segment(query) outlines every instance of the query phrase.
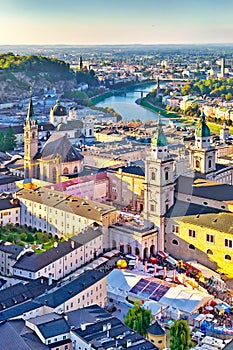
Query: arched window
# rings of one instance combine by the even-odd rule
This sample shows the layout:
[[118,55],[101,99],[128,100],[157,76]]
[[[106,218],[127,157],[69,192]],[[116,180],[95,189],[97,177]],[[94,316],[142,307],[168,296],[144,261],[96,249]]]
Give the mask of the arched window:
[[173,245],[177,245],[178,247],[179,244],[177,240],[175,239],[173,239],[172,242]]
[[151,179],[154,180],[155,180],[155,172],[152,172],[151,175]]
[[167,182],[169,175],[168,171],[165,171],[165,179]]
[[92,134],[92,129],[89,129],[89,136],[93,135]]
[[196,160],[196,168],[199,168],[200,166],[200,161],[198,160]]
[[190,250],[195,250],[195,246],[192,244],[190,244],[189,247]]
[[227,254],[226,256],[225,254],[225,260],[227,260],[231,261],[232,260],[231,256]]
[[35,132],[33,131],[32,135],[32,139],[35,139]]
[[212,163],[210,159],[208,162],[208,167],[211,168],[212,167]]
[[26,132],[26,138],[29,138],[29,132]]
[[210,249],[208,249],[207,252],[208,255],[213,255],[213,251]]
[[77,173],[78,171],[78,169],[76,165],[74,168],[74,171],[72,172]]
[[63,174],[65,175],[69,173],[69,172],[67,167],[66,166],[63,170]]

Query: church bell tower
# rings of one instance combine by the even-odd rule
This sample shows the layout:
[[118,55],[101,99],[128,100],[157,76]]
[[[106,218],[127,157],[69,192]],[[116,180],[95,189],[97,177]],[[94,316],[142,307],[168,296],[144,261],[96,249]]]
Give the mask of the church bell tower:
[[36,118],[34,114],[33,108],[32,97],[32,93],[29,100],[29,103],[27,115],[27,116],[25,120],[24,127],[24,172],[25,178],[29,178],[36,177],[35,161],[34,158],[38,151],[38,126]]
[[163,131],[161,120],[159,118],[156,132],[152,138],[151,143],[151,148],[150,153],[146,159],[145,164],[145,207],[144,214],[146,219],[152,222],[159,227],[158,250],[164,250],[164,216],[169,209],[174,203],[174,188],[175,184],[174,173],[174,161],[168,154],[168,144],[167,139]]

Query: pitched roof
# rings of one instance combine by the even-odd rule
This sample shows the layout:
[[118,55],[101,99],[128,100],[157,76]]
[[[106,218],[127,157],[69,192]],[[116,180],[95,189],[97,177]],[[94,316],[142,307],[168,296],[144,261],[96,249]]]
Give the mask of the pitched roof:
[[40,278],[36,280],[32,280],[27,283],[18,283],[12,286],[11,286],[4,290],[0,291],[0,311],[4,310],[17,304],[23,303],[28,300],[42,294],[47,289],[51,288],[52,287],[48,285],[48,279],[46,278]]
[[233,200],[233,186],[221,183],[203,179],[197,178],[199,179],[194,179],[191,177],[180,176],[177,181],[175,190],[179,193],[182,193],[198,197],[207,198],[220,201],[229,201]]
[[189,216],[185,216],[180,219],[183,222],[189,223],[191,224],[209,228],[218,231],[225,232],[229,234],[233,234],[233,213],[227,212],[221,212],[223,213],[213,214],[205,214],[203,215],[201,214]]
[[33,190],[24,188],[17,191],[17,196],[19,199],[23,198],[38,203],[44,204],[50,207],[60,210],[64,210],[65,212],[69,212],[75,215],[81,216],[95,221],[102,221],[102,217],[106,214],[115,211],[115,207],[89,200],[85,200],[81,198],[67,194],[57,191],[49,190],[42,188],[37,189]]
[[155,323],[154,323],[147,328],[147,332],[154,335],[162,335],[166,334],[165,330],[164,330],[158,322],[159,321],[155,321]]
[[199,204],[192,203],[179,200],[176,199],[174,204],[168,211],[165,216],[168,217],[179,217],[203,214],[217,214],[221,212],[223,212],[223,210],[218,209]]
[[84,232],[77,235],[73,237],[72,236],[72,240],[81,245],[83,245],[89,242],[102,235],[103,234],[101,229],[99,228],[93,229],[95,228],[89,227],[84,231]]
[[14,349],[21,350],[29,350],[31,349],[26,343],[20,335],[12,326],[9,322],[4,322],[0,324],[0,331],[1,335],[0,340],[0,349],[3,350],[7,349],[8,350],[16,350]]
[[20,205],[18,201],[12,201],[11,199],[5,198],[4,199],[0,199],[0,210],[3,210],[16,208],[20,208]]
[[35,272],[47,266],[53,262],[63,257],[76,249],[82,245],[75,241],[74,242],[72,247],[71,240],[69,240],[59,243],[57,247],[52,248],[47,251],[43,252],[42,254],[32,253],[25,254],[14,264],[14,268],[30,271]]
[[40,158],[43,159],[52,159],[57,157],[57,156],[61,157],[61,161],[64,163],[65,162],[70,162],[79,161],[83,159],[84,158],[74,146],[70,142],[65,134],[52,134],[47,141],[43,147],[43,148],[40,154]]
[[71,298],[72,298],[99,281],[105,278],[105,274],[97,270],[88,270],[83,273],[73,280],[60,287],[58,287],[51,292],[42,296],[37,297],[36,300],[44,305],[51,306],[49,307],[55,308],[62,304]]
[[24,248],[18,245],[14,244],[7,244],[3,241],[1,241],[0,244],[0,251],[4,252],[11,255],[12,258],[16,258],[20,252],[21,252],[25,249]]
[[70,329],[69,325],[68,324],[64,318],[58,318],[60,319],[55,319],[48,322],[43,323],[37,326],[39,330],[44,337],[45,338],[56,337],[54,336],[60,335],[65,333],[69,333]]

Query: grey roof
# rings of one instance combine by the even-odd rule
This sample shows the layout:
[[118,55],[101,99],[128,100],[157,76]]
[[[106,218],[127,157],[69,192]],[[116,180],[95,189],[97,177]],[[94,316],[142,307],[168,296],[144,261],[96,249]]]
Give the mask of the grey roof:
[[[90,344],[97,348],[100,347],[106,349],[116,346],[116,339],[118,344],[118,347],[123,345],[127,340],[131,340],[132,344],[129,349],[141,350],[150,349],[158,349],[153,344],[131,329],[127,326],[123,324],[120,320],[114,317],[112,317],[105,320],[97,321],[91,324],[87,324],[85,329],[79,328],[73,331],[86,342]],[[103,330],[103,326],[110,323],[109,337],[107,339],[107,332]]]
[[28,350],[28,349],[33,350],[46,350],[50,349],[49,346],[44,345],[33,331],[26,327],[24,320],[11,320],[13,321],[4,322],[0,324],[0,332],[1,336],[0,339],[0,350]]
[[20,205],[18,201],[14,201],[10,199],[7,199],[3,198],[5,199],[0,199],[0,210],[3,210],[16,208],[20,208]]
[[77,120],[66,121],[68,122],[66,123],[62,123],[58,124],[57,129],[59,131],[67,131],[77,129],[82,129],[83,127],[83,123],[82,121],[77,119]]
[[22,178],[17,176],[11,175],[0,174],[0,185],[3,185],[16,182],[17,181],[22,180]]
[[55,308],[62,304],[71,298],[72,298],[91,286],[105,277],[105,274],[97,270],[88,270],[83,273],[73,280],[68,282],[67,284],[63,285],[52,291],[52,292],[36,298],[36,301],[40,302],[45,305]]
[[18,283],[4,290],[0,291],[0,311],[6,310],[6,309],[17,305],[15,304],[19,304],[23,303],[40,295],[47,289],[49,289],[53,287],[48,285],[48,279],[46,278],[40,278],[36,280],[32,280],[27,283]]
[[107,319],[112,317],[112,315],[107,312],[99,306],[97,305],[93,305],[84,308],[68,312],[68,313],[65,314],[68,316],[68,321],[71,326],[78,328],[80,327],[81,323],[94,323],[99,320],[102,320]]
[[122,173],[126,173],[135,175],[144,177],[145,175],[145,171],[142,167],[135,165],[131,165],[129,166],[124,166],[117,169],[112,169],[110,167],[110,170],[115,171],[113,172],[118,171],[118,169],[122,169]]
[[1,241],[0,244],[0,251],[4,252],[11,255],[11,258],[15,259],[18,255],[18,254],[24,250],[24,248],[18,245],[14,244],[7,244],[3,241]]
[[150,334],[157,335],[162,335],[166,334],[165,330],[164,330],[158,322],[159,321],[155,321],[155,323],[151,324],[147,329],[147,330]]
[[0,342],[0,350],[7,350],[30,350],[30,348],[23,339],[17,331],[12,327],[11,323],[5,322],[0,324],[0,335],[1,333]]
[[97,228],[95,229],[91,227],[88,227],[84,232],[72,237],[72,240],[80,244],[81,245],[83,245],[98,237],[102,235],[102,230]]
[[51,321],[38,325],[37,326],[42,335],[46,338],[48,338],[60,335],[66,333],[70,332],[70,328],[68,324],[64,318],[59,318],[61,319],[55,319]]
[[52,134],[44,145],[42,150],[40,156],[43,159],[52,159],[58,157],[56,156],[60,156],[63,163],[66,162],[70,162],[79,161],[83,159],[84,158],[80,152],[74,147],[68,139],[66,135],[62,134]]
[[216,214],[222,212],[223,212],[223,210],[217,209],[203,205],[196,204],[179,200],[175,200],[175,202],[173,206],[169,209],[165,216],[168,217],[179,217],[192,215],[207,214]]
[[39,302],[34,302],[29,300],[29,301],[24,302],[17,305],[12,306],[9,308],[5,310],[0,311],[0,321],[9,320],[9,319],[17,317],[24,314],[25,313],[39,308],[39,307],[43,305],[38,303]]
[[233,186],[225,184],[215,182],[203,179],[194,179],[190,177],[180,176],[177,181],[175,190],[179,193],[186,193],[184,194],[205,198],[221,201],[229,201],[233,200]]
[[57,247],[52,248],[47,251],[43,252],[42,254],[32,253],[30,252],[25,254],[15,263],[13,267],[19,269],[35,272],[47,266],[53,262],[63,257],[76,249],[82,245],[74,241],[74,245],[73,247],[70,239],[66,241],[59,243]]

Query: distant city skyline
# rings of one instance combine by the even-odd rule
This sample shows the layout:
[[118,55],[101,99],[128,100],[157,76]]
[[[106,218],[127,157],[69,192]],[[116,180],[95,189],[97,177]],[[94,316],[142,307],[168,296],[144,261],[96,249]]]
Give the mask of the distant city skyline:
[[60,44],[75,45],[140,44],[172,44],[233,43],[233,25],[232,21],[233,7],[233,0],[227,0],[220,1],[214,0],[168,0],[164,2],[157,0],[87,0],[83,1],[77,0],[42,0],[38,1],[26,0],[0,0],[0,45],[21,45],[25,44],[52,45]]

